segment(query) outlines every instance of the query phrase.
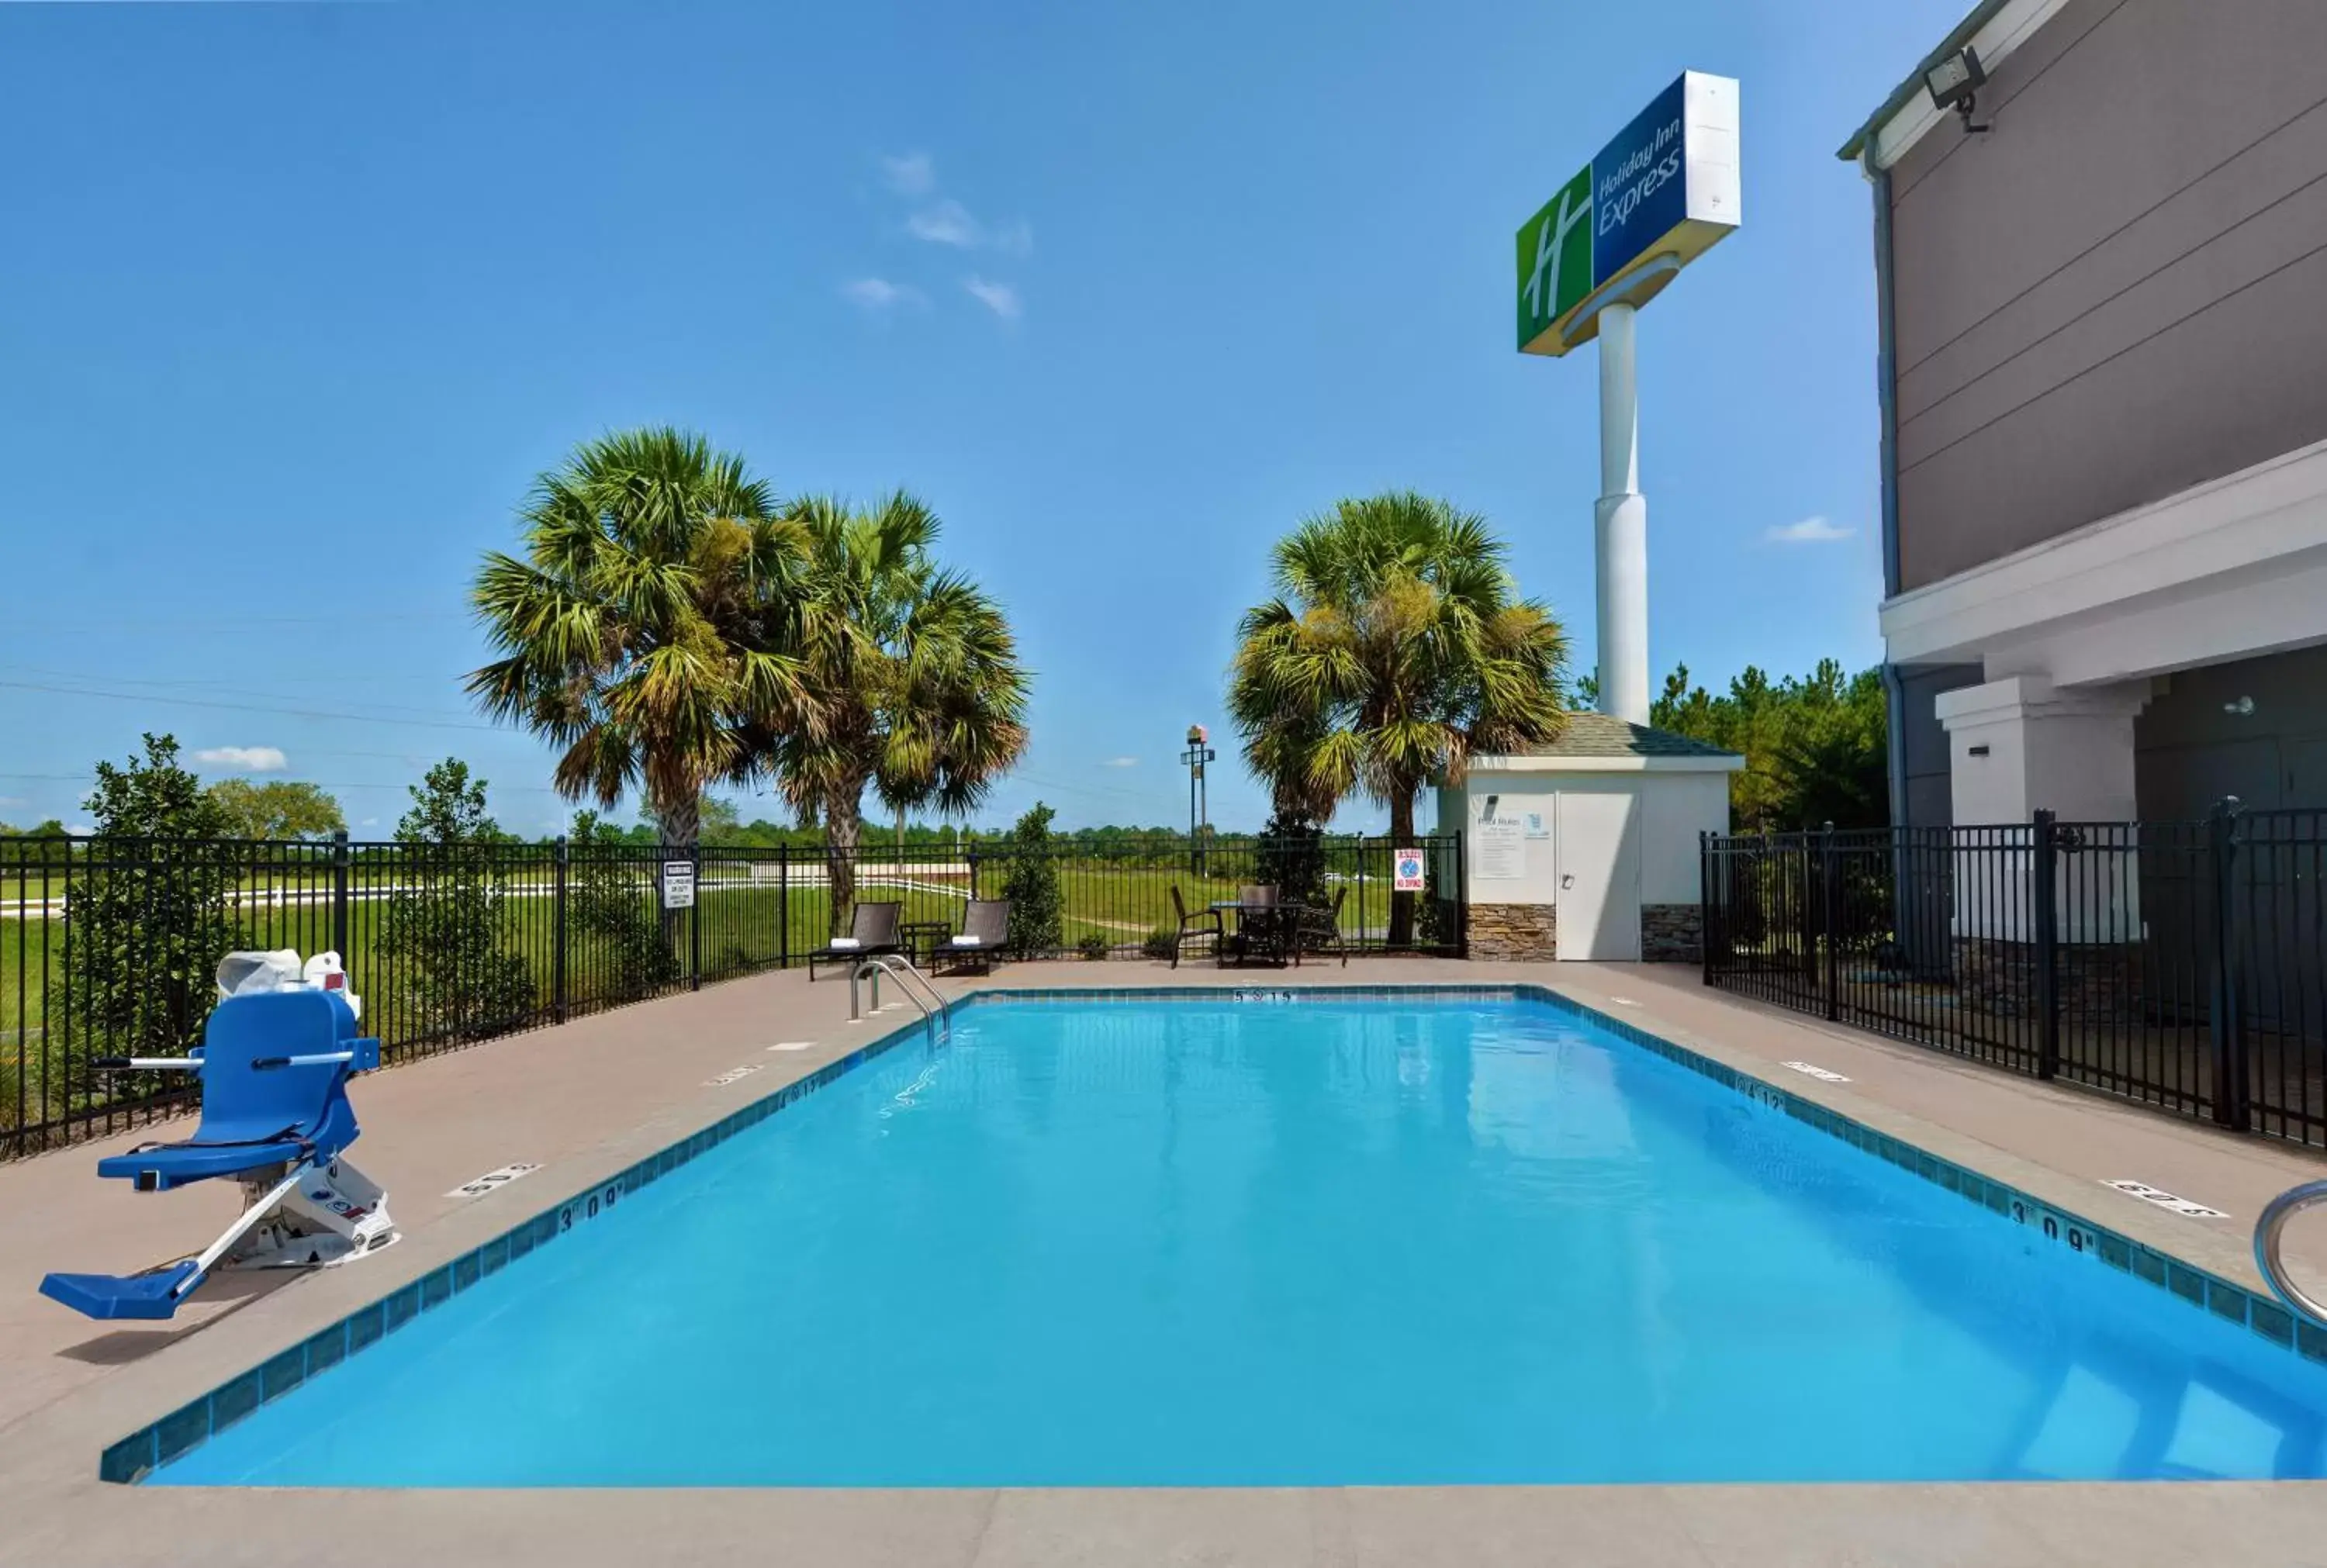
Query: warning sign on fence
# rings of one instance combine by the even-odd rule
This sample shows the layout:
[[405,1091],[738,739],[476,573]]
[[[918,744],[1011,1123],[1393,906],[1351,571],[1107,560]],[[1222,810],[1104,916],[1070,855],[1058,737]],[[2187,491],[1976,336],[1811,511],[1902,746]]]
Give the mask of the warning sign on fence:
[[662,868],[662,907],[667,910],[692,908],[696,901],[696,886],[695,869],[691,861],[663,862]]
[[1394,891],[1425,891],[1425,858],[1420,849],[1399,849],[1394,853]]

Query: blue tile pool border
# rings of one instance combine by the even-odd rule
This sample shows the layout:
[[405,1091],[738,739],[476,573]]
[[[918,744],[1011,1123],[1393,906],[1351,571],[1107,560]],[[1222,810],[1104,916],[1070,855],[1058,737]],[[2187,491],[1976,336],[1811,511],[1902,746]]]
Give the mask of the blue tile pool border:
[[[1526,984],[1193,985],[1099,987],[1000,987],[975,993],[953,1003],[956,1013],[980,1004],[1186,1001],[1259,1004],[1359,999],[1542,1003],[1565,1012],[1715,1083],[1755,1105],[1776,1111],[1972,1202],[2069,1250],[2159,1289],[2210,1317],[2242,1325],[2270,1343],[2315,1363],[2327,1364],[2327,1335],[2266,1297],[2042,1199],[1546,987]],[[257,1410],[602,1213],[641,1189],[923,1031],[916,1018],[547,1208],[108,1446],[99,1460],[100,1480],[133,1485]]]
[[311,1378],[386,1339],[388,1335],[579,1226],[613,1210],[622,1199],[924,1031],[916,1018],[724,1115],[717,1121],[541,1210],[454,1259],[390,1293],[107,1448],[99,1460],[100,1480],[132,1485]]

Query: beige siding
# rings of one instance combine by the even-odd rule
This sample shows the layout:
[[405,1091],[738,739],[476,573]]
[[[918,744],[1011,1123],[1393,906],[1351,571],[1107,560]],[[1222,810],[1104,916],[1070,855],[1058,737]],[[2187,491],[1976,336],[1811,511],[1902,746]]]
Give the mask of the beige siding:
[[1938,126],[1892,172],[1899,537],[1902,588],[1918,587],[2121,510],[2327,437],[2327,0],[2076,0],[1996,70],[1979,107],[1995,129],[1980,137]]

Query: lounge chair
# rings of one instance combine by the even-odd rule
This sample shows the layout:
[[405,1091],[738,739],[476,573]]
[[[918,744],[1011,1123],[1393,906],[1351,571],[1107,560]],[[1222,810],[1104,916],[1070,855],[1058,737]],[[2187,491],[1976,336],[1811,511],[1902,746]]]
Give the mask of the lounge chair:
[[900,953],[899,928],[902,902],[861,901],[855,904],[849,935],[829,938],[827,947],[807,954],[809,981],[814,982],[817,964],[847,964],[874,955]]
[[1348,891],[1346,884],[1335,889],[1330,906],[1303,904],[1294,912],[1292,938],[1294,965],[1298,967],[1305,952],[1338,953],[1342,966],[1346,967],[1350,952],[1340,926],[1340,917]]
[[995,956],[1007,945],[1010,900],[971,900],[964,913],[963,930],[932,950],[931,969],[950,964],[958,968],[975,964],[981,974],[990,972]]
[[396,1239],[383,1192],[342,1157],[360,1132],[345,1087],[350,1073],[378,1066],[379,1041],[356,1036],[356,1015],[340,993],[322,990],[288,990],[227,996],[211,1012],[199,1051],[184,1058],[102,1059],[94,1065],[107,1070],[192,1071],[201,1082],[201,1120],[191,1139],[148,1144],[98,1162],[99,1177],[127,1180],[138,1192],[160,1192],[216,1178],[232,1178],[244,1186],[248,1205],[222,1235],[201,1253],[126,1276],[51,1273],[40,1283],[42,1293],[95,1320],[167,1320],[216,1267],[318,1267],[361,1256]]
[[1210,937],[1217,953],[1225,941],[1225,929],[1220,912],[1208,908],[1192,916],[1187,910],[1178,885],[1174,883],[1171,889],[1171,899],[1177,923],[1170,966],[1176,969],[1181,952],[1191,940],[1202,937]]

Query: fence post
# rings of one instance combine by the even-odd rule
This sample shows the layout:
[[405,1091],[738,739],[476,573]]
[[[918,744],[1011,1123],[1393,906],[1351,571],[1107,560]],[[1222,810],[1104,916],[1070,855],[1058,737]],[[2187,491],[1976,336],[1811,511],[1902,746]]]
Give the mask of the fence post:
[[568,1019],[568,890],[570,858],[570,841],[566,835],[559,835],[555,843],[553,918],[553,1012],[556,1022],[562,1024]]
[[702,922],[704,894],[701,845],[699,839],[688,847],[694,901],[687,910],[688,918],[690,955],[689,965],[689,990],[700,990],[703,963]]
[[2209,816],[2210,838],[2215,873],[2214,958],[2210,1017],[2214,1077],[2213,1112],[2217,1123],[2238,1131],[2251,1131],[2250,1097],[2239,998],[2238,922],[2236,891],[2236,862],[2238,846],[2238,805],[2234,796],[2217,803]]
[[2039,808],[2033,815],[2033,900],[2034,933],[2035,1000],[2039,1020],[2039,1044],[2036,1077],[2048,1080],[2056,1078],[2060,1056],[2061,1011],[2058,980],[2058,839],[2055,812]]
[[1713,881],[1713,835],[1709,830],[1700,830],[1700,927],[1699,930],[1701,984],[1712,985],[1714,968],[1713,951],[1715,926]]
[[1465,848],[1467,834],[1458,830],[1453,837],[1453,856],[1456,878],[1456,919],[1458,933],[1458,957],[1467,961],[1470,957],[1469,927],[1469,904]]
[[1840,1020],[1840,945],[1836,938],[1839,896],[1839,860],[1836,853],[1834,824],[1830,820],[1823,824],[1820,835],[1821,879],[1818,921],[1824,944],[1822,982],[1825,994],[1825,1014],[1828,1021]]
[[789,844],[779,844],[779,969],[787,968],[789,965],[790,904],[789,900]]
[[351,854],[348,832],[341,827],[332,834],[332,865],[333,874],[332,916],[333,949],[341,954],[343,965],[350,956],[350,909]]

